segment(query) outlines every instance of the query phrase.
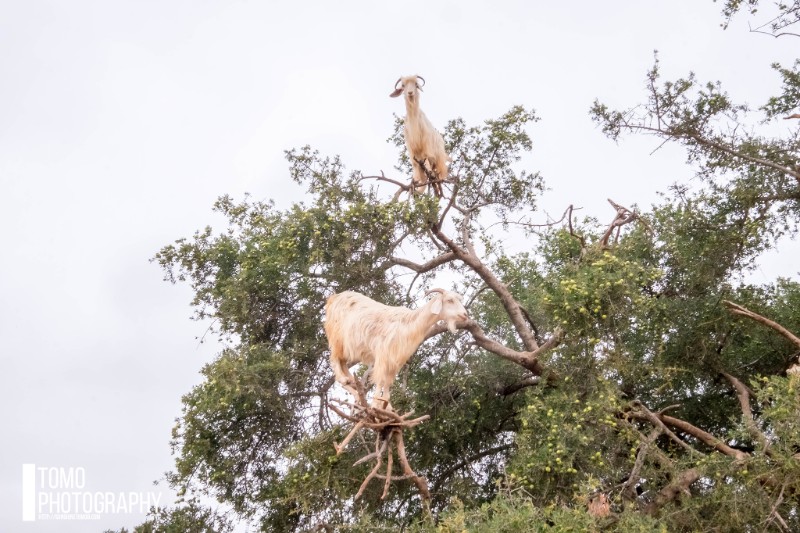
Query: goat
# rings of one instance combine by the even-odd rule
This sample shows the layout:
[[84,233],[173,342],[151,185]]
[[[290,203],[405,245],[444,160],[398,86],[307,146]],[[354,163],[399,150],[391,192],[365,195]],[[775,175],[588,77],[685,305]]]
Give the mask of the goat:
[[347,291],[329,296],[325,308],[325,330],[330,349],[330,361],[337,381],[358,398],[358,391],[353,387],[355,379],[348,368],[358,362],[370,366],[371,380],[376,386],[373,398],[374,408],[382,400],[389,409],[390,389],[399,371],[422,343],[428,330],[440,320],[444,320],[451,332],[456,333],[456,321],[469,319],[462,303],[462,297],[457,293],[436,288],[428,291],[426,295],[437,293],[429,302],[415,310],[403,307],[387,306],[357,292]]
[[[420,92],[425,83],[425,79],[420,76],[406,76],[398,79],[395,85],[395,89],[389,97],[397,97],[404,93],[406,109],[406,116],[404,122],[404,135],[407,147],[412,164],[412,182],[415,191],[419,193],[424,191],[426,183],[430,183],[436,195],[442,197],[441,182],[448,178],[448,163],[451,159],[446,152],[443,138],[421,110],[419,104]],[[428,179],[427,175],[432,175],[435,179]],[[426,162],[431,168],[426,168]]]

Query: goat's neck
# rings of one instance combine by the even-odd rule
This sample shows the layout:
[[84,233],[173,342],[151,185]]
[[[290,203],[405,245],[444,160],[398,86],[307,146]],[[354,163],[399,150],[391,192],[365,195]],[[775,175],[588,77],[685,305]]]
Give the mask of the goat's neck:
[[432,314],[430,310],[433,302],[429,302],[421,308],[419,308],[414,317],[414,331],[418,339],[418,345],[421,344],[431,326],[440,320],[439,315]]
[[418,97],[417,95],[417,99],[414,103],[407,98],[405,98],[405,102],[407,114],[407,117],[415,119],[419,116],[420,110]]

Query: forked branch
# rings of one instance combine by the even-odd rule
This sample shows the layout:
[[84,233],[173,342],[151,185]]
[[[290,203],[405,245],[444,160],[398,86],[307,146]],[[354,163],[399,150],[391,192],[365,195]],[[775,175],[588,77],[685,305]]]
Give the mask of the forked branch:
[[[517,364],[529,370],[536,376],[540,376],[546,371],[539,361],[539,356],[559,345],[563,339],[564,331],[558,328],[545,343],[531,351],[516,351],[488,337],[477,322],[471,319],[466,321],[460,321],[456,323],[456,328],[468,330],[473,338],[476,345],[492,353]],[[427,334],[426,339],[433,337],[447,331],[447,325],[439,323],[431,327]]]
[[[341,417],[356,424],[341,443],[334,446],[339,456],[351,439],[363,428],[371,429],[376,433],[374,451],[356,461],[353,467],[375,459],[375,465],[362,483],[354,499],[361,497],[372,479],[384,479],[384,487],[381,499],[385,499],[392,481],[411,479],[417,486],[424,504],[427,505],[430,500],[430,493],[425,479],[414,472],[409,463],[405,451],[403,432],[406,428],[411,428],[430,418],[428,414],[411,420],[411,412],[401,415],[389,410],[367,405],[365,400],[359,401],[359,405],[339,400],[335,400],[328,406]],[[395,450],[403,471],[403,475],[394,476],[392,470]],[[348,414],[338,407],[333,402],[350,408],[354,414]],[[379,474],[382,466],[384,457],[386,457],[386,465],[385,474]]]
[[606,231],[600,241],[600,245],[603,249],[609,247],[609,239],[616,230],[617,235],[615,238],[615,242],[619,235],[620,227],[637,220],[641,220],[637,212],[628,209],[616,203],[610,199],[607,200],[616,211],[616,216],[609,225]]
[[717,451],[729,456],[737,460],[743,460],[750,456],[746,453],[729,446],[720,439],[690,423],[678,418],[659,413],[654,413],[648,409],[640,401],[633,401],[635,409],[627,413],[627,417],[649,422],[655,427],[659,428],[674,441],[692,454],[703,455],[703,454],[678,437],[669,428],[677,430],[696,439]]

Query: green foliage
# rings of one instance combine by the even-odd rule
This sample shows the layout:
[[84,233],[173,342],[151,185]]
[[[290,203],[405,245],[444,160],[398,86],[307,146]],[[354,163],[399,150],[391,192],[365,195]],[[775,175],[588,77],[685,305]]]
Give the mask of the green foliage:
[[[791,27],[800,20],[800,1],[796,0],[784,1],[772,1],[767,8],[769,14],[763,17],[763,21],[754,28],[750,27],[752,31],[771,34],[777,37],[788,35],[798,37],[798,33],[785,32],[784,29]],[[723,13],[725,20],[722,26],[727,29],[733,16],[738,12],[745,10],[751,15],[760,15],[758,7],[762,4],[761,0],[724,0]]]
[[455,501],[451,508],[442,518],[438,526],[433,530],[439,533],[461,533],[465,531],[472,533],[495,533],[538,532],[557,533],[599,531],[604,530],[631,533],[667,533],[667,527],[651,517],[632,512],[624,512],[610,518],[595,518],[582,509],[551,505],[547,506],[537,506],[525,495],[524,491],[514,490],[502,494],[492,502],[475,509],[466,508],[461,502]]
[[[192,501],[184,505],[168,508],[151,508],[147,518],[143,523],[135,527],[131,533],[231,533],[235,527],[228,518]],[[126,528],[122,528],[116,532],[109,530],[104,533],[129,533]]]

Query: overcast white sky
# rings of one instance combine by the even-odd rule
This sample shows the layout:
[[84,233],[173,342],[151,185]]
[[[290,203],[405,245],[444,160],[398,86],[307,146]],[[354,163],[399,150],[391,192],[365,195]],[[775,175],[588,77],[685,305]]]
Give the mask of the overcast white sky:
[[[166,487],[151,484],[173,465],[168,443],[182,395],[199,381],[198,371],[219,349],[213,343],[197,344],[207,325],[191,321],[190,288],[163,283],[160,268],[148,261],[160,247],[210,224],[220,226],[210,207],[218,196],[274,198],[282,205],[301,198],[301,191],[289,180],[282,150],[310,144],[325,154],[341,154],[348,168],[392,174],[397,153],[385,141],[392,131],[393,113],[403,114],[402,101],[388,97],[398,76],[417,72],[427,79],[421,106],[438,127],[460,115],[473,125],[520,104],[535,108],[543,120],[531,129],[535,147],[528,166],[541,171],[551,189],[541,206],[557,217],[570,202],[604,219],[613,215],[604,200],[609,197],[624,205],[649,205],[669,183],[691,178],[680,149],[669,147],[649,155],[659,142],[651,138],[608,142],[586,113],[595,98],[619,107],[642,101],[645,75],[658,48],[665,79],[696,72],[701,79],[720,80],[735,99],[759,106],[779,87],[770,62],[791,63],[793,42],[747,33],[745,16],[722,32],[718,4],[697,0],[661,2],[406,1],[402,2],[172,1],[0,0],[0,287],[0,501],[0,531],[95,531],[139,524],[142,514],[104,515],[99,521],[21,521],[22,464],[85,468],[87,491],[163,491],[162,503],[173,498]],[[777,274],[797,273],[786,253],[783,261],[768,261],[758,275],[768,282]]]

